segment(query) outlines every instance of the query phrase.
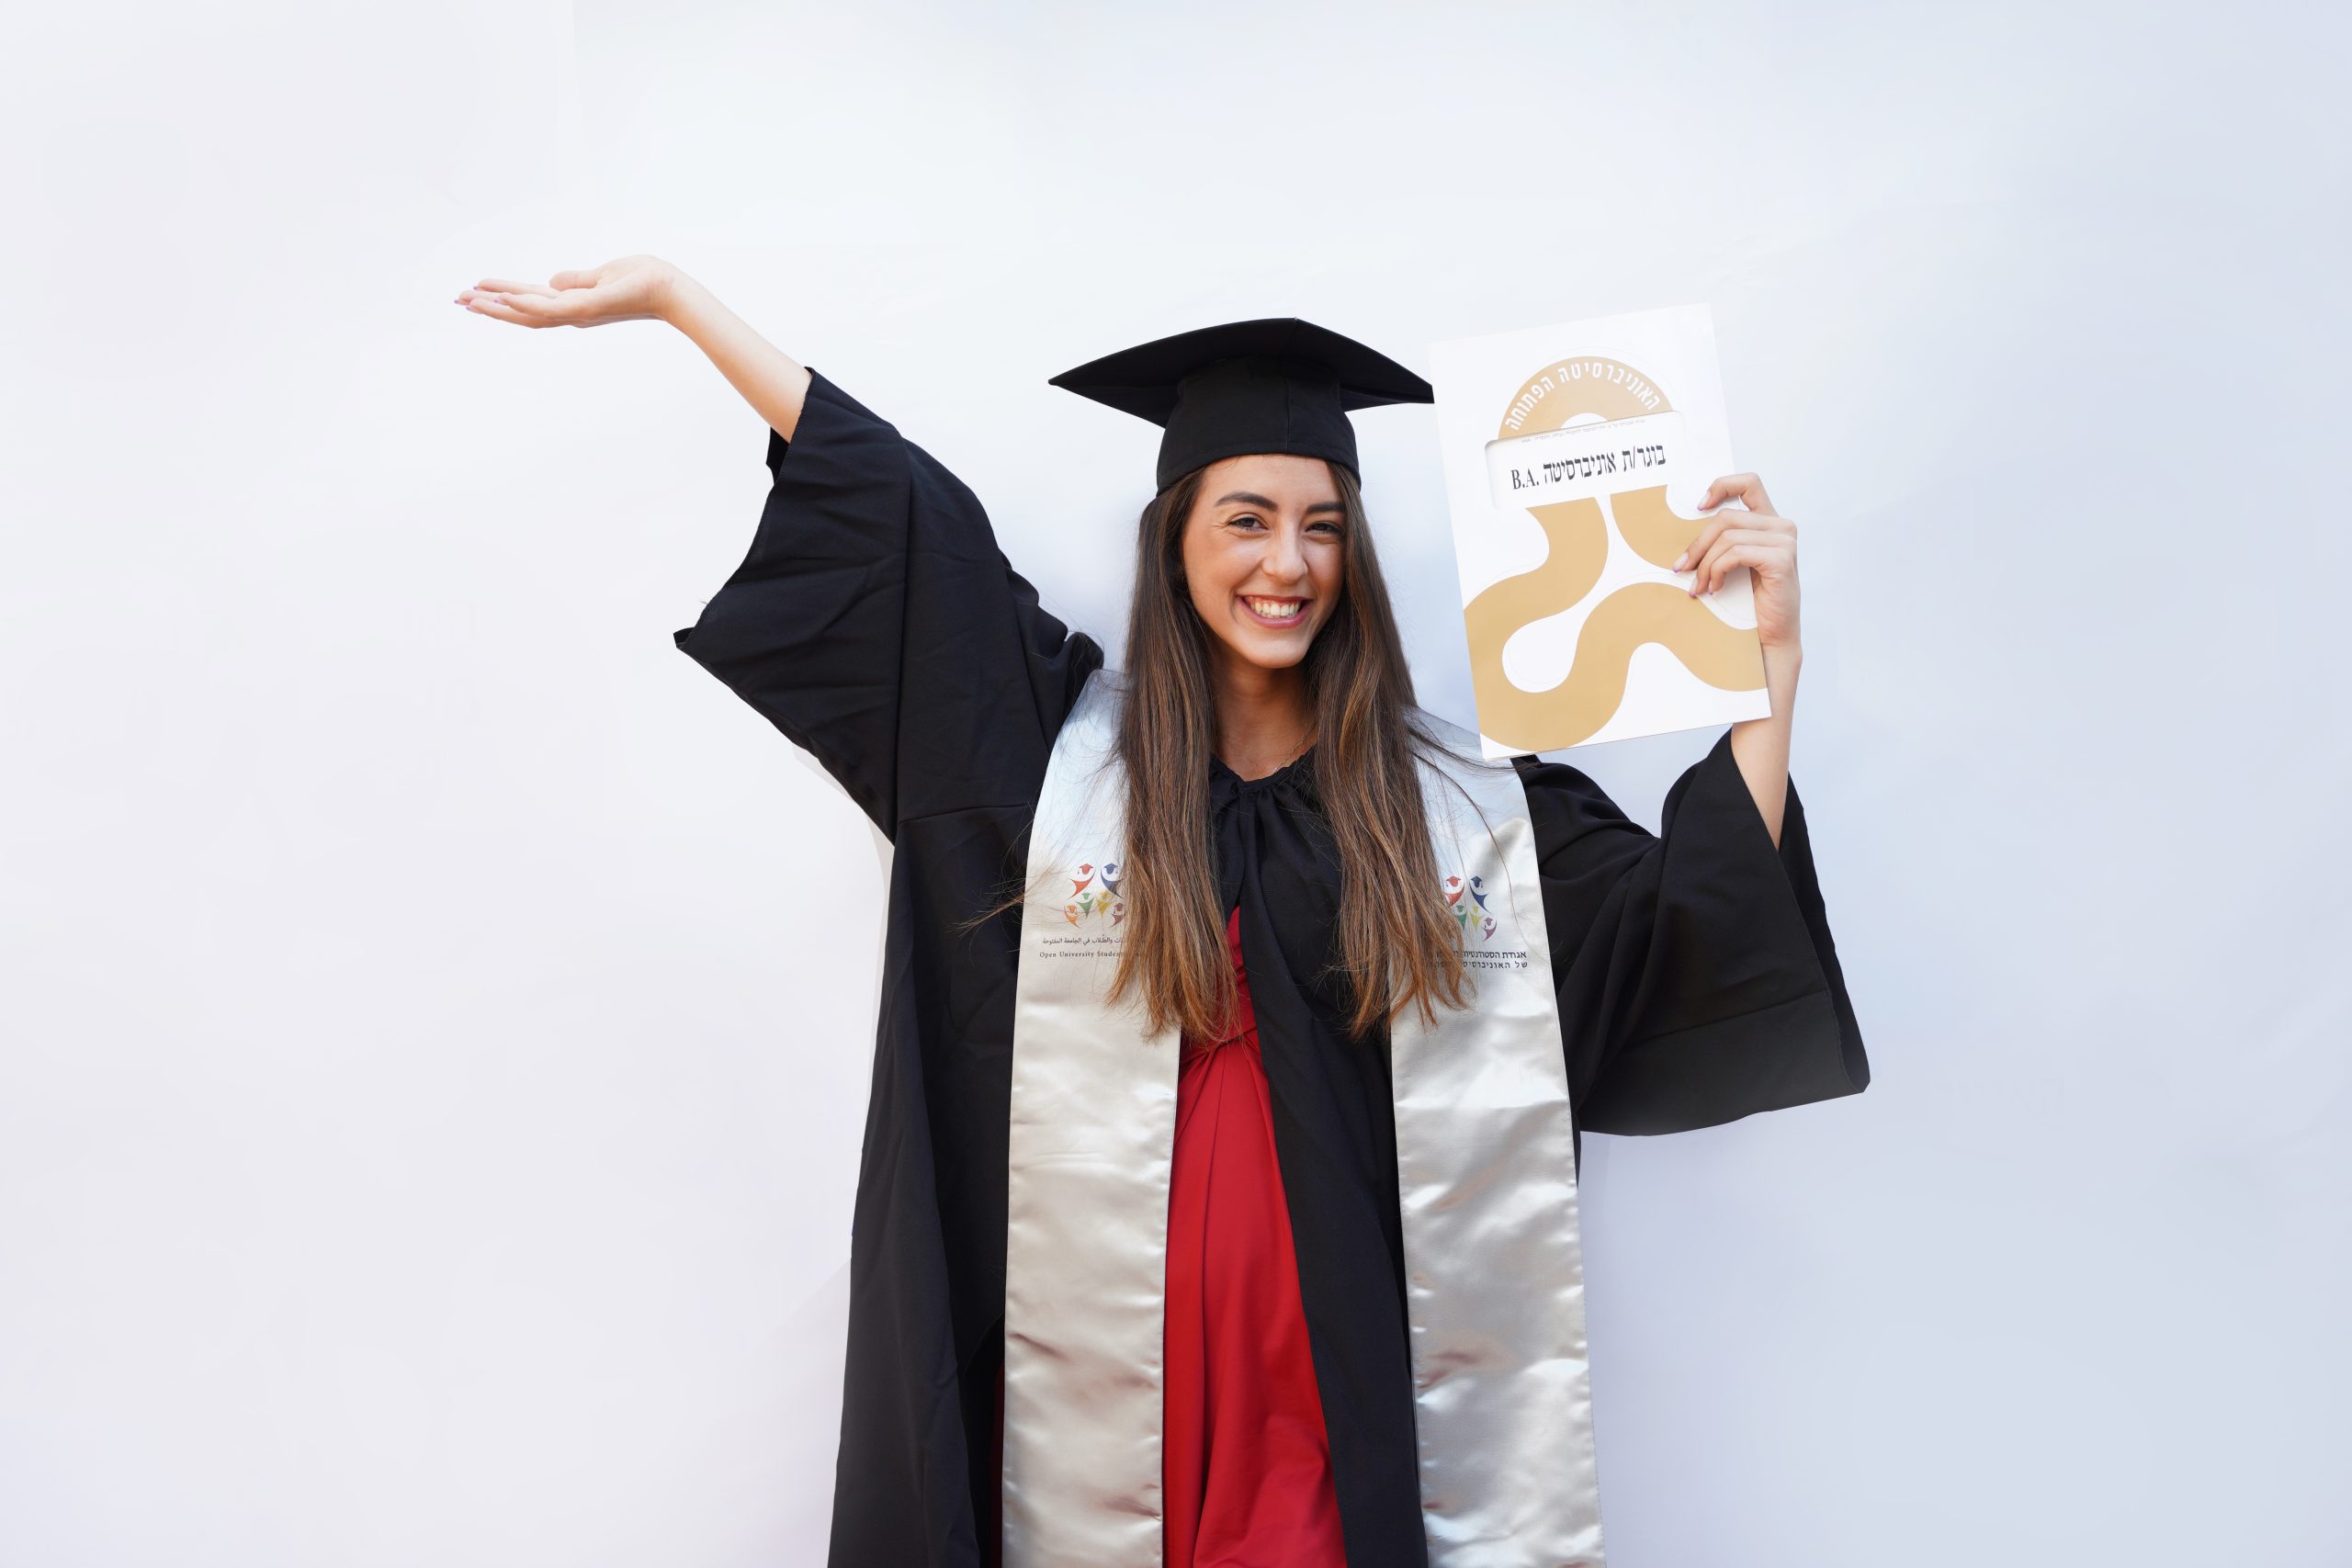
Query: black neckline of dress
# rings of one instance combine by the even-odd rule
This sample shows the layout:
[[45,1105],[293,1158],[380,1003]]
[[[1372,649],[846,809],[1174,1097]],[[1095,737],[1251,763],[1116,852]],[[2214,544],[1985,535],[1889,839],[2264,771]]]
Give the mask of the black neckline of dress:
[[1269,773],[1254,779],[1243,779],[1213,752],[1211,759],[1213,778],[1222,776],[1240,795],[1253,794],[1277,784],[1293,776],[1303,776],[1303,766],[1315,755],[1316,744],[1310,744],[1299,756]]

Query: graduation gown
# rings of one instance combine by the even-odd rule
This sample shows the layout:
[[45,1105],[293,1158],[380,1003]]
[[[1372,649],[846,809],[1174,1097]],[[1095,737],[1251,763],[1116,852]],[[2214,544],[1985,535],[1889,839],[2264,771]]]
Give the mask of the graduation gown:
[[[1001,554],[979,502],[942,463],[815,371],[793,441],[767,433],[771,488],[747,555],[675,644],[818,760],[894,843],[876,1055],[853,1226],[851,1309],[831,1556],[835,1568],[973,1568],[995,1561],[998,1524],[997,1392],[1002,1364],[1008,1118],[1019,908],[966,933],[955,926],[1021,883],[1034,812],[1057,731],[1104,651],[1051,615]],[[1668,1134],[1861,1090],[1870,1072],[1815,875],[1803,808],[1792,778],[1777,848],[1731,755],[1728,729],[1668,791],[1658,835],[1629,819],[1591,779],[1568,764],[1518,758],[1534,831],[1572,1105],[1579,1131]],[[1240,926],[1349,1558],[1354,1568],[1423,1567],[1390,1081],[1384,1048],[1346,1037],[1344,984],[1330,969],[1340,863],[1319,815],[1313,750],[1278,773],[1245,782],[1218,762],[1208,779],[1221,890]]]

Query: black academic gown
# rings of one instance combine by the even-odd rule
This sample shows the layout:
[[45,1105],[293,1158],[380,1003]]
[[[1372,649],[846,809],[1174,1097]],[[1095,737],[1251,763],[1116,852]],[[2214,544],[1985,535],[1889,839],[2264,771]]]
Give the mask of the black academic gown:
[[[851,1312],[831,1556],[834,1568],[977,1568],[997,1558],[996,1400],[1002,1357],[1008,1113],[1019,912],[961,934],[953,927],[1023,879],[1030,824],[1057,728],[1103,651],[1046,612],[1000,551],[979,502],[935,459],[818,373],[792,443],[768,433],[772,488],[747,557],[676,643],[822,764],[894,842],[876,1049],[853,1230]],[[1832,943],[1793,781],[1777,849],[1730,753],[1728,729],[1668,790],[1659,836],[1633,822],[1577,768],[1520,758],[1537,846],[1573,1105],[1579,1130],[1657,1134],[1861,1090],[1868,1063]],[[1260,1028],[1308,1326],[1351,1568],[1423,1568],[1388,1059],[1384,1044],[1348,1041],[1342,983],[1329,976],[1339,863],[1317,807],[1314,750],[1273,775],[1245,782],[1217,762],[1209,780],[1225,906],[1241,901],[1243,950]]]

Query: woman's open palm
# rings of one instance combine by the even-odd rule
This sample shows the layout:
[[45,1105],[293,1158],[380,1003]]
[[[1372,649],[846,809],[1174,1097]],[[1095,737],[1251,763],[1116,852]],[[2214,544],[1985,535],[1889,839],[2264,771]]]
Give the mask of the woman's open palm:
[[556,272],[545,285],[487,277],[457,297],[457,303],[480,314],[528,326],[594,326],[616,321],[659,319],[674,273],[668,264],[646,254],[615,259],[591,270]]

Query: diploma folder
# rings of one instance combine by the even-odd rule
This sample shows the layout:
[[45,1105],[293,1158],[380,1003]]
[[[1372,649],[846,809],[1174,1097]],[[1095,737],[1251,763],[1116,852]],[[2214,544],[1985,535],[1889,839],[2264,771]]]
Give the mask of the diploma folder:
[[1669,570],[1712,517],[1696,509],[1709,483],[1734,471],[1711,313],[1700,303],[1431,344],[1431,378],[1483,753],[1492,759],[1770,716],[1749,570],[1734,567],[1715,594],[1691,598],[1694,570]]

